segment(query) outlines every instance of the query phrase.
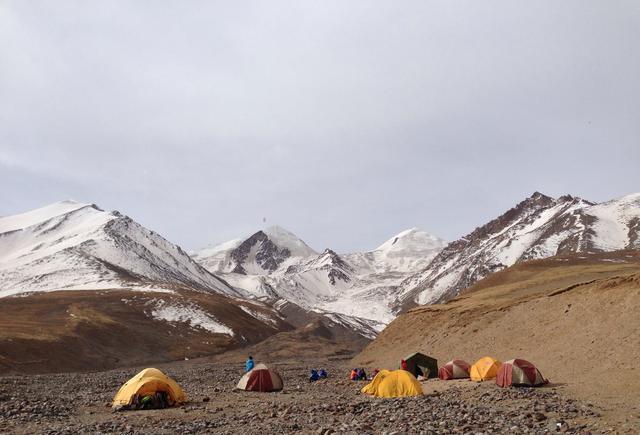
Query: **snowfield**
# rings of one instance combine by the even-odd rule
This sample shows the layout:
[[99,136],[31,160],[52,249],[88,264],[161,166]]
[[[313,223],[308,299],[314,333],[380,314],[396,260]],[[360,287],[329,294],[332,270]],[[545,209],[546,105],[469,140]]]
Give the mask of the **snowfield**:
[[155,301],[156,306],[152,309],[150,313],[152,317],[158,320],[162,320],[173,323],[179,322],[188,324],[193,328],[201,328],[214,333],[225,334],[230,336],[234,336],[233,330],[220,322],[211,315],[194,305],[169,304],[162,300]]
[[[376,324],[375,330],[379,330],[396,316],[398,305],[397,285],[411,273],[426,266],[446,244],[440,239],[415,228],[404,231],[393,237],[372,251],[359,253],[338,254],[329,249],[319,254],[290,232],[279,227],[271,227],[249,236],[204,249],[193,254],[193,258],[236,288],[257,299],[273,303],[283,299],[311,311],[336,313],[355,322]],[[279,264],[272,270],[265,269],[265,265]],[[282,252],[289,252],[288,256],[282,258]]]

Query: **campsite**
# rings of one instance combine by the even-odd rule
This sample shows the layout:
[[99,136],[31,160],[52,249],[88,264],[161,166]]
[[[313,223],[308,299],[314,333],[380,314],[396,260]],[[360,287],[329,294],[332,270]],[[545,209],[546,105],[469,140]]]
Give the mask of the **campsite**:
[[171,435],[175,434],[272,435],[492,435],[513,434],[640,435],[640,0],[519,0],[160,1],[0,0],[0,435]]
[[[500,432],[539,433],[547,430],[577,433],[587,430],[597,433],[606,431],[607,427],[599,416],[601,410],[586,402],[579,402],[566,395],[563,386],[550,385],[540,388],[499,388],[492,382],[475,383],[465,379],[446,381],[431,379],[421,382],[424,396],[396,399],[378,399],[359,392],[368,382],[354,382],[347,379],[350,361],[333,359],[320,361],[285,361],[274,364],[284,381],[284,388],[281,392],[265,393],[241,391],[236,388],[243,371],[243,361],[235,365],[207,360],[189,361],[159,365],[159,369],[174,379],[186,393],[188,401],[182,405],[165,409],[113,412],[111,403],[118,388],[138,372],[141,368],[121,369],[104,372],[0,377],[0,432],[66,434],[89,433],[109,433],[130,434],[154,432],[160,434],[187,433],[313,433],[453,433]],[[308,381],[309,369],[321,363],[329,373],[328,379],[312,383]]]

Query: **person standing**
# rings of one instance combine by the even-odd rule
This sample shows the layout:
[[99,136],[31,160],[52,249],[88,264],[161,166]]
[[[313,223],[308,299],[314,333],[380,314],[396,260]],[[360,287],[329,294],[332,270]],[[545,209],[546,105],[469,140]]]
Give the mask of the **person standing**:
[[254,361],[252,357],[253,356],[249,356],[245,364],[245,372],[247,372],[251,371],[254,367]]

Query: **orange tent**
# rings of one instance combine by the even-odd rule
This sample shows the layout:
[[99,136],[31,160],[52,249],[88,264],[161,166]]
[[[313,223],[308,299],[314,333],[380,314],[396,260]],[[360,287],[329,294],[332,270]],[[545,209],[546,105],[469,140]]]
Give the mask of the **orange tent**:
[[476,381],[483,381],[492,379],[496,378],[496,376],[501,364],[499,361],[494,358],[490,357],[483,357],[470,367],[470,376],[471,380]]
[[167,393],[171,402],[175,404],[186,402],[186,395],[178,384],[159,370],[154,368],[147,368],[140,372],[124,384],[117,393],[113,402],[114,407],[131,405],[132,399],[136,396],[143,396],[159,392],[163,392]]

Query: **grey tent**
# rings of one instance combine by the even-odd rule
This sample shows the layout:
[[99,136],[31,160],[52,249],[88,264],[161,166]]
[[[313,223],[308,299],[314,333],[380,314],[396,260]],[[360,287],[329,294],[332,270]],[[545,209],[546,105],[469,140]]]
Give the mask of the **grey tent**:
[[407,364],[407,370],[417,378],[418,376],[422,376],[426,378],[438,378],[438,367],[437,360],[421,353],[417,352],[410,355],[404,358]]

